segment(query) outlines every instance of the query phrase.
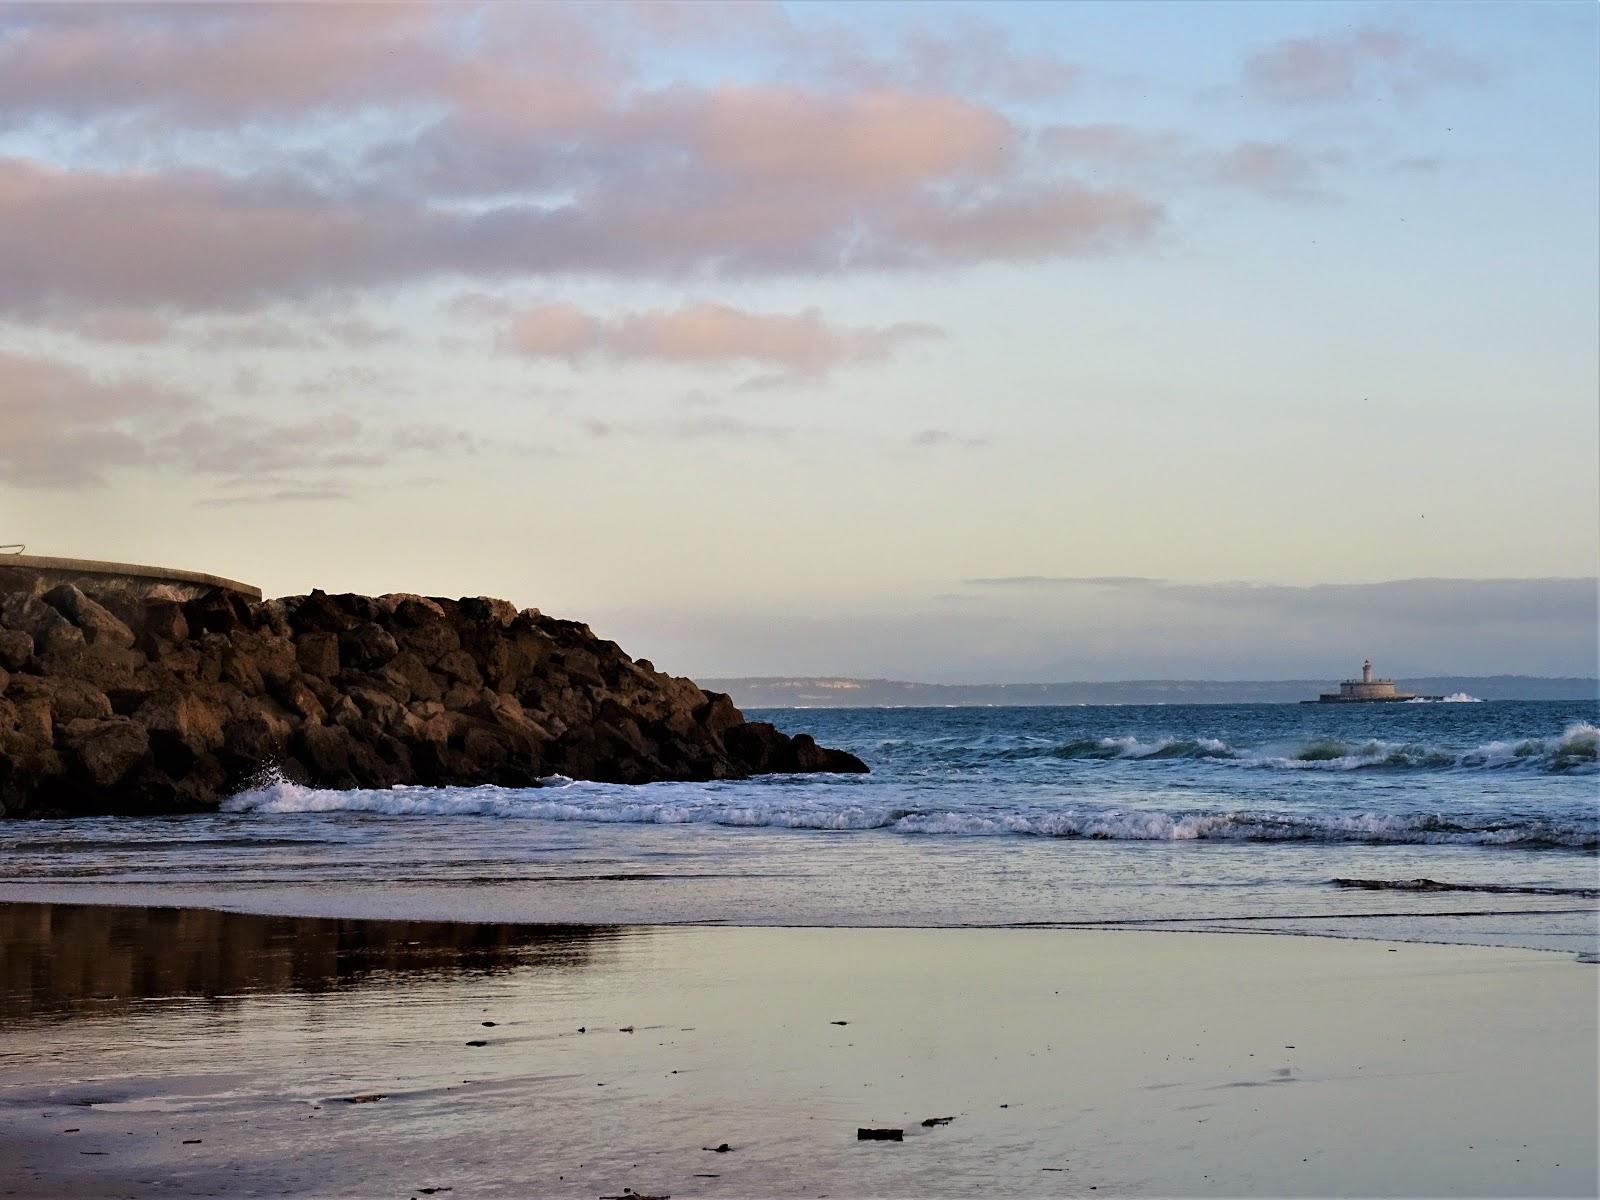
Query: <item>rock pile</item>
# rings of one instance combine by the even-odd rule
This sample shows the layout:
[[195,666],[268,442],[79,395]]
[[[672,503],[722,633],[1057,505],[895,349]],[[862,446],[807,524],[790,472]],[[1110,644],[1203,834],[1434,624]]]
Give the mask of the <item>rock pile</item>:
[[581,625],[491,599],[312,594],[253,603],[222,589],[188,601],[88,595],[70,582],[38,594],[0,595],[0,816],[205,811],[270,768],[295,781],[333,788],[485,784],[528,787],[553,774],[612,783],[738,778],[767,772],[866,772],[859,758],[745,719],[727,696],[657,671]]

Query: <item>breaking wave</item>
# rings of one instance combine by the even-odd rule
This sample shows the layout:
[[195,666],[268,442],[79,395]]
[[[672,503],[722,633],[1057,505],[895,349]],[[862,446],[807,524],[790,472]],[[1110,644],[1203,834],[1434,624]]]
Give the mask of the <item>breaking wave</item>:
[[961,837],[1013,836],[1141,842],[1224,841],[1437,844],[1594,849],[1600,846],[1600,818],[1500,816],[1414,812],[1303,813],[1262,810],[1184,810],[1028,805],[1012,809],[860,804],[840,800],[841,788],[771,785],[769,801],[748,785],[670,783],[629,786],[574,781],[557,776],[535,789],[507,789],[492,786],[339,791],[313,788],[282,781],[241,793],[224,802],[224,812],[267,814],[371,814],[395,817],[481,817],[568,822],[780,828],[839,832],[881,830],[904,834]]
[[1080,739],[1054,745],[1016,747],[1000,752],[1007,759],[1161,760],[1168,759],[1208,760],[1255,769],[1343,771],[1376,768],[1450,770],[1484,770],[1529,769],[1560,773],[1594,773],[1600,756],[1600,728],[1586,722],[1574,722],[1559,736],[1490,742],[1467,750],[1380,740],[1347,741],[1334,738],[1317,739],[1290,747],[1236,748],[1214,738],[1163,738],[1143,741],[1131,736]]

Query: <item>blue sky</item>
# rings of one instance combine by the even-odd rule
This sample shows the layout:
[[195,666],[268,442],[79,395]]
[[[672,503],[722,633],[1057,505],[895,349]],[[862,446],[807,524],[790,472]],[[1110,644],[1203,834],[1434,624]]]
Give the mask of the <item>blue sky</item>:
[[[309,589],[494,594],[582,620],[684,673],[846,672],[931,679],[1318,675],[1380,650],[1393,671],[1593,672],[1600,479],[1597,10],[1592,5],[606,5],[215,8],[10,6],[0,16],[0,461],[0,535],[42,552],[165,562],[249,578],[274,594]],[[1022,576],[1159,578],[1162,588],[973,585]],[[1431,621],[1397,613],[1393,589],[1316,590],[1429,578]]]

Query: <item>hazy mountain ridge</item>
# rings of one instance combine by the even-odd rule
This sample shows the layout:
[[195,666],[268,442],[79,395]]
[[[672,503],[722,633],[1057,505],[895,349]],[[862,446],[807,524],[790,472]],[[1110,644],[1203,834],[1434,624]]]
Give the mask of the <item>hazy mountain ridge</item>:
[[[1006,705],[1294,703],[1333,689],[1336,681],[1325,679],[1261,681],[1157,680],[997,684],[939,684],[835,676],[718,678],[699,681],[705,688],[728,693],[737,706],[757,708]],[[1425,695],[1465,694],[1485,700],[1582,700],[1600,697],[1600,679],[1589,677],[1548,677],[1517,675],[1488,676],[1432,676],[1396,680],[1400,690]]]

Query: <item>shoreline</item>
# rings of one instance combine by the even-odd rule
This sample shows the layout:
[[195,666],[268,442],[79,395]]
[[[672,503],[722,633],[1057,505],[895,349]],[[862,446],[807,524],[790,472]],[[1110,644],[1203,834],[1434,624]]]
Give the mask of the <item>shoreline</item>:
[[[1297,912],[1215,915],[1101,917],[985,922],[911,921],[865,915],[853,920],[769,920],[702,916],[641,918],[634,912],[589,912],[571,903],[536,917],[516,902],[502,908],[457,886],[407,890],[368,887],[359,900],[318,889],[265,886],[219,889],[180,884],[96,884],[0,882],[0,905],[47,905],[204,911],[243,917],[338,921],[423,922],[539,928],[715,929],[845,931],[1038,931],[1214,934],[1516,950],[1568,956],[1581,963],[1600,960],[1600,905],[1549,903],[1558,897],[1528,897],[1539,906],[1343,912]],[[1570,942],[1507,933],[1504,928],[1474,933],[1466,923],[1488,919],[1500,924],[1555,917],[1568,919]],[[519,897],[526,890],[511,884],[488,889]],[[1419,931],[1432,929],[1436,936],[1419,936]]]
[[[0,1150],[19,1165],[4,1189],[22,1197],[142,1194],[158,1176],[166,1194],[416,1195],[421,1187],[452,1187],[454,1195],[837,1195],[1584,1195],[1595,1189],[1595,1009],[1600,977],[1591,967],[1530,950],[1284,936],[1244,938],[1162,930],[499,926],[479,923],[269,918],[209,910],[0,905],[11,940],[9,983],[57,980],[61,995],[0,1025]],[[857,1143],[856,1127],[902,1127],[906,1144]]]

